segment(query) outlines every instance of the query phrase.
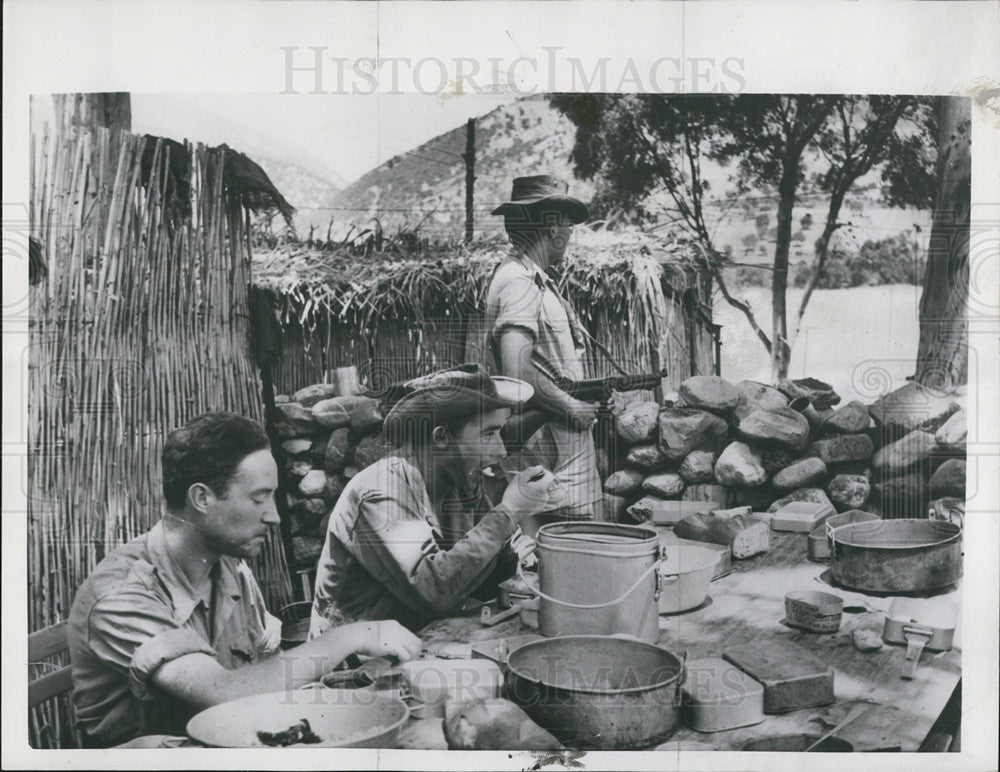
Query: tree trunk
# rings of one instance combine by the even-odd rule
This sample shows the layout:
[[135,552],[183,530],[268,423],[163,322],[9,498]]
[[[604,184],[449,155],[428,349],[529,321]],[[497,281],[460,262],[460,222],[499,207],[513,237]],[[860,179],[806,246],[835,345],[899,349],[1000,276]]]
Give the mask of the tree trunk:
[[790,354],[787,332],[786,292],[787,288],[792,219],[798,173],[798,156],[793,160],[787,161],[778,187],[779,201],[777,214],[776,241],[772,279],[772,334],[771,339],[772,377],[776,383],[787,376]]
[[806,286],[797,314],[794,340],[797,340],[804,315],[812,294],[822,279],[829,253],[829,243],[835,231],[840,227],[838,221],[841,208],[848,188],[844,186],[838,186],[833,190],[823,232],[815,243],[815,250],[816,258],[813,271]]
[[927,264],[919,311],[920,330],[915,379],[927,386],[948,391],[968,380],[967,322],[969,270],[969,240],[971,185],[971,104],[968,98],[945,96],[938,99],[940,126],[938,141],[938,190],[927,257]]

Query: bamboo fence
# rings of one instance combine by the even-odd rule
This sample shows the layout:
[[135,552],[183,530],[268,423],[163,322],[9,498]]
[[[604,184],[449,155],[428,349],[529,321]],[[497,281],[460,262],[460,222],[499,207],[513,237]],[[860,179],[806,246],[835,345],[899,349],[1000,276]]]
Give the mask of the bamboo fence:
[[[32,145],[32,231],[49,266],[46,276],[32,288],[29,349],[28,614],[30,629],[36,630],[67,618],[76,588],[108,551],[149,529],[161,516],[160,452],[167,431],[208,410],[228,410],[262,421],[259,377],[249,355],[248,293],[250,282],[249,216],[240,196],[226,186],[223,153],[200,146],[188,147],[190,186],[184,207],[176,207],[176,183],[170,179],[166,146],[157,143],[152,165],[143,165],[144,138],[129,134],[71,128],[42,134]],[[280,539],[274,534],[253,566],[270,608],[277,609],[292,599],[291,584]]]
[[[378,389],[393,381],[457,363],[482,360],[484,335],[482,312],[491,271],[508,249],[501,238],[488,238],[470,245],[443,245],[415,257],[386,254],[354,256],[301,244],[272,244],[254,249],[254,283],[274,294],[283,331],[283,355],[274,370],[275,389],[288,395],[308,384],[327,381],[333,368],[355,365],[369,388]],[[558,280],[591,336],[610,350],[618,361],[634,372],[668,368],[668,384],[677,385],[691,374],[708,374],[715,370],[714,327],[685,304],[686,290],[705,308],[711,284],[695,253],[684,245],[654,239],[638,233],[582,232],[578,235]],[[585,368],[590,376],[612,374],[611,364],[592,346],[588,346]]]

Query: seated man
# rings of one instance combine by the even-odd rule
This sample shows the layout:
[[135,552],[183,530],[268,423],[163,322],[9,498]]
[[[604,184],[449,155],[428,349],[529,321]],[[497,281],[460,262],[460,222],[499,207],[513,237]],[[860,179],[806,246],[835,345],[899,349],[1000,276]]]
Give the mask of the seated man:
[[278,474],[265,433],[258,424],[231,413],[208,413],[169,434],[161,456],[166,514],[151,530],[108,555],[87,578],[76,595],[68,621],[76,716],[87,745],[103,748],[147,733],[183,734],[187,719],[203,708],[235,698],[290,688],[321,677],[352,653],[390,654],[405,660],[419,653],[420,640],[394,622],[338,627],[290,652],[279,654],[280,622],[265,609],[260,589],[244,560],[259,554],[269,527],[279,522],[273,498]]
[[[414,630],[436,618],[457,612],[462,601],[487,582],[495,592],[495,584],[512,575],[516,558],[499,560],[522,518],[552,505],[552,474],[538,465],[516,474],[495,506],[483,490],[481,472],[506,456],[499,434],[513,407],[531,398],[531,386],[512,379],[492,378],[481,368],[462,367],[436,373],[406,384],[410,389],[387,414],[384,429],[394,451],[351,478],[331,514],[326,542],[318,564],[310,636],[318,635],[333,623],[347,619],[395,619]],[[531,545],[523,538],[517,547],[522,559]]]

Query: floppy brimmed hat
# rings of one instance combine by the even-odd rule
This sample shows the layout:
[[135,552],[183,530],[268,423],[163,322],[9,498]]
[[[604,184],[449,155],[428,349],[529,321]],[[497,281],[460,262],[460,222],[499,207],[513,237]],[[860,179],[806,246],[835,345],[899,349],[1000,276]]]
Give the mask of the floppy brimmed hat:
[[498,376],[492,376],[480,365],[469,364],[435,372],[404,383],[401,388],[402,395],[389,411],[384,422],[385,433],[392,440],[400,440],[405,426],[420,421],[430,421],[431,426],[441,425],[450,421],[501,408],[515,408],[527,402],[533,394],[532,386],[520,380]]
[[581,201],[567,194],[568,185],[550,174],[514,178],[511,199],[493,210],[492,215],[526,215],[530,212],[539,210],[560,212],[566,214],[575,225],[584,222],[589,216],[588,207]]

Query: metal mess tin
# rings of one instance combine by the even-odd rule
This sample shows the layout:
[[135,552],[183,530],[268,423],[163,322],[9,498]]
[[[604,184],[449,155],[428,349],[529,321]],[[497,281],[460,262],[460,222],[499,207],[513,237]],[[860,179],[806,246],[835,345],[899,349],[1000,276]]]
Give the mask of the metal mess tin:
[[764,713],[782,713],[801,708],[827,705],[834,702],[834,672],[826,663],[810,652],[784,639],[758,639],[724,652],[722,656],[764,686]]
[[688,661],[686,678],[683,687],[683,699],[682,716],[685,723],[695,731],[710,733],[759,724],[764,720],[764,686],[728,662],[718,657]]
[[902,674],[902,678],[912,680],[915,676],[923,650],[946,651],[952,648],[958,617],[958,606],[949,600],[938,598],[925,599],[909,598],[895,598],[887,612],[884,624],[883,639],[886,643],[905,644],[907,648],[905,659],[910,663],[910,668]]
[[795,591],[785,594],[785,622],[791,626],[817,633],[834,633],[840,628],[844,603],[840,597],[832,594],[818,591]]
[[832,515],[822,524],[813,529],[807,538],[807,553],[808,559],[817,562],[829,561],[831,554],[830,530],[833,528],[852,523],[876,521],[881,519],[878,515],[861,510],[850,510],[845,512]]
[[915,519],[898,519],[848,524],[831,529],[830,536],[832,545],[831,570],[835,580],[843,586],[863,591],[891,593],[916,592],[938,589],[956,583],[962,574],[962,528],[955,523]]

